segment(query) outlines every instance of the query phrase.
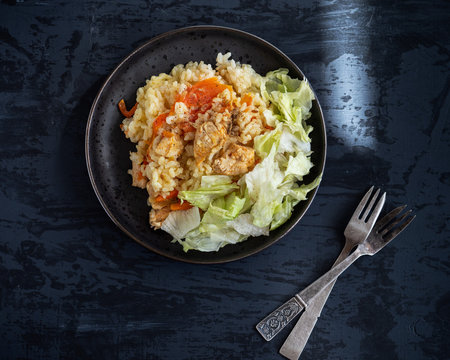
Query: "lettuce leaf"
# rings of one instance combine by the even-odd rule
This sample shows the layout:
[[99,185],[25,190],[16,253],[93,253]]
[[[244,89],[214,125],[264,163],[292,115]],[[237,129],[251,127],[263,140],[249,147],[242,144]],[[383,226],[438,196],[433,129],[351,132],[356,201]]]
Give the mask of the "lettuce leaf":
[[239,215],[236,219],[227,222],[227,226],[229,226],[242,235],[249,236],[255,236],[265,235],[265,236],[269,235],[269,230],[268,226],[264,227],[259,227],[253,224],[253,216],[248,213]]
[[273,230],[277,228],[287,221],[290,217],[292,213],[293,208],[295,205],[295,200],[291,197],[290,196],[286,196],[283,202],[276,207],[274,215],[273,220],[270,226],[270,230]]
[[314,100],[314,94],[308,84],[305,80],[292,79],[287,75],[288,69],[278,69],[267,74],[261,85],[261,92],[264,99],[269,101],[274,105],[276,112],[281,116],[277,118],[289,127],[293,134],[297,135],[302,141],[307,142],[311,141],[308,135],[312,130],[312,127],[306,124],[305,120],[310,117],[310,110],[312,106],[312,100]]
[[225,228],[207,232],[202,232],[199,230],[194,230],[187,234],[185,240],[177,240],[183,246],[183,250],[186,252],[190,250],[196,250],[205,252],[218,251],[222,247],[228,244],[234,244],[241,241],[245,240],[247,237],[238,233],[238,232],[231,228]]
[[307,199],[307,194],[319,185],[322,178],[321,175],[316,178],[309,184],[304,184],[300,186],[294,183],[293,188],[287,191],[287,195],[284,199],[282,203],[275,209],[274,217],[272,222],[270,226],[270,231],[275,229],[283,224],[291,217],[294,206],[300,202]]
[[277,188],[284,180],[284,174],[280,169],[278,164],[275,160],[276,149],[273,146],[272,149],[268,156],[260,163],[256,165],[253,170],[245,175],[241,180],[245,181],[248,191],[249,197],[255,202],[250,211],[253,217],[253,224],[260,227],[268,226],[272,220],[275,209],[282,200],[283,196],[283,192]]
[[259,157],[263,159],[268,156],[273,146],[277,149],[279,145],[282,134],[281,127],[279,124],[274,130],[265,133],[261,135],[256,136],[254,139],[254,149],[256,153]]
[[199,210],[196,206],[192,208],[187,210],[172,211],[164,221],[162,224],[161,229],[165,231],[171,235],[176,239],[181,239],[189,232],[194,229],[198,227],[200,223],[200,215]]
[[303,152],[299,152],[296,156],[290,156],[285,173],[285,176],[292,175],[298,180],[302,180],[304,176],[308,174],[313,165],[310,159]]
[[178,194],[178,198],[185,200],[194,205],[205,211],[207,210],[212,200],[226,195],[239,188],[238,184],[232,183],[230,176],[218,175],[214,176],[202,176],[201,187],[195,190],[187,191],[180,191]]
[[293,134],[287,129],[284,127],[279,141],[278,152],[281,153],[292,153],[300,151],[304,152],[309,154],[311,151],[311,147],[310,142],[303,141],[299,138]]
[[215,230],[223,227],[226,225],[226,221],[234,219],[241,211],[246,202],[246,198],[239,198],[236,191],[224,197],[215,199],[209,206],[208,209],[203,216],[200,226],[200,230],[204,232],[209,231]]

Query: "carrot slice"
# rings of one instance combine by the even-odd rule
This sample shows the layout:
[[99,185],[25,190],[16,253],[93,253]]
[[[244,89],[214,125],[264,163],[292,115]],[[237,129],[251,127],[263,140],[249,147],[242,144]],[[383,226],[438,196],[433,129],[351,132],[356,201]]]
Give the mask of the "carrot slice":
[[183,102],[189,109],[190,114],[189,119],[191,122],[195,122],[199,113],[203,113],[210,109],[212,105],[212,100],[219,94],[226,89],[232,90],[232,86],[221,83],[217,77],[212,77],[197,82],[186,90],[187,91],[177,97],[176,102]]
[[144,179],[145,179],[145,178],[142,172],[140,170],[137,174],[137,180],[140,181]]
[[138,103],[136,102],[134,106],[129,110],[127,110],[125,103],[123,99],[121,99],[118,104],[119,109],[123,116],[124,116],[127,118],[129,118],[133,116],[137,108]]
[[176,190],[171,191],[166,197],[161,196],[163,195],[158,195],[155,199],[156,202],[161,202],[167,200],[169,200],[175,198],[178,194],[178,190],[174,189]]
[[170,210],[174,211],[181,210],[185,210],[189,209],[193,207],[194,206],[189,203],[190,202],[184,201],[182,204],[181,201],[170,205]]
[[252,103],[253,99],[253,95],[249,93],[246,93],[241,99],[241,100],[244,104],[245,102],[247,106],[250,106]]
[[161,127],[166,121],[166,119],[169,114],[170,113],[165,113],[161,114],[157,117],[154,120],[152,125],[153,133],[153,139],[156,135],[156,134]]
[[174,135],[175,134],[169,131],[163,131],[162,135],[164,136],[162,137],[173,137]]

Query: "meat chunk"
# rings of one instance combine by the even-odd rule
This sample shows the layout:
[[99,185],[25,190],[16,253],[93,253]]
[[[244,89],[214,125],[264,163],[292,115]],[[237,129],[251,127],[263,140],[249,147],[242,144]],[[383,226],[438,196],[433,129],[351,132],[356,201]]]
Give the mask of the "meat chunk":
[[156,146],[154,150],[158,155],[162,155],[168,158],[175,158],[179,156],[182,152],[184,147],[181,137],[177,134],[172,133],[168,133],[168,136],[161,137],[160,141]]
[[160,209],[152,209],[150,212],[150,225],[157,229],[161,227],[163,222],[167,218],[171,211],[169,206],[167,206]]
[[214,161],[213,166],[213,171],[218,174],[225,175],[231,175],[231,176],[243,174],[247,172],[254,165],[255,161],[255,154],[253,149],[249,147],[243,146],[233,143],[228,148],[222,156]]
[[225,142],[227,135],[226,128],[221,124],[216,125],[213,121],[207,121],[200,126],[197,130],[195,135],[194,144],[194,156],[197,164],[202,163],[208,156],[212,156],[219,151]]

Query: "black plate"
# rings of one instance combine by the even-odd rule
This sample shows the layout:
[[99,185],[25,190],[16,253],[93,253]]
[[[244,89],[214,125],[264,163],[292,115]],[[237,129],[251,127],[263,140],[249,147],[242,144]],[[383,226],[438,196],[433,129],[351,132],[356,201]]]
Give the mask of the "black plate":
[[[239,244],[225,246],[219,252],[205,253],[194,251],[184,252],[179,244],[171,242],[171,236],[160,230],[155,231],[150,228],[148,220],[147,191],[131,186],[131,177],[126,172],[131,166],[128,153],[135,150],[135,145],[125,138],[119,127],[122,117],[116,105],[123,97],[128,105],[135,103],[136,88],[145,85],[145,80],[151,76],[169,72],[174,65],[186,63],[190,61],[203,61],[214,65],[217,53],[231,51],[233,59],[250,64],[260,74],[283,67],[289,69],[290,76],[302,79],[304,75],[290,59],[278,49],[260,38],[245,32],[229,28],[213,26],[196,26],[173,31],[157,36],[134,51],[122,61],[107,79],[98,94],[91,108],[87,125],[85,146],[87,166],[91,182],[98,199],[109,216],[120,229],[140,244],[157,253],[173,259],[196,263],[215,263],[226,262],[246,257],[259,251],[274,243],[292,229],[304,214],[311,203],[317,190],[309,193],[308,200],[300,203],[296,206],[291,217],[284,225],[273,231],[266,237],[251,238]],[[314,128],[312,135],[312,160],[315,165],[305,181],[310,181],[323,171],[326,151],[326,137],[323,116],[319,103],[314,100],[310,122]]]

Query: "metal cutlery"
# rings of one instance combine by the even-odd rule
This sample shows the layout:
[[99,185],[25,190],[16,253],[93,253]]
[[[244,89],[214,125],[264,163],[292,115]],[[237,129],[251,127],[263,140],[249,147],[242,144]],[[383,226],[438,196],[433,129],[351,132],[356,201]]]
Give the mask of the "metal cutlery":
[[[404,230],[415,217],[411,215],[411,209],[402,215],[399,214],[406,208],[406,204],[393,210],[377,222],[365,242],[359,246],[351,256],[355,260],[360,256],[368,254],[373,255]],[[331,285],[319,294],[303,314],[280,349],[279,353],[291,360],[298,359],[311,333],[316,321],[332,287]],[[353,260],[349,258],[345,259],[349,266]],[[339,263],[340,256],[335,264]]]
[[[374,188],[373,185],[359,203],[344,232],[346,240],[344,248],[335,263],[336,264],[345,258],[355,246],[363,242],[367,237],[374,225],[379,215],[384,204],[386,195],[385,193],[378,199],[380,191],[379,189],[372,195]],[[305,305],[298,293],[262,320],[256,327],[265,340],[269,341],[275,336],[294,318],[303,310]],[[313,327],[317,318],[320,314],[321,308],[320,304],[325,303],[329,293],[333,286],[333,282],[329,287],[325,293],[321,298],[316,300],[318,305],[311,305],[318,308],[315,312],[316,316],[311,316],[309,321],[315,321],[311,325]]]

